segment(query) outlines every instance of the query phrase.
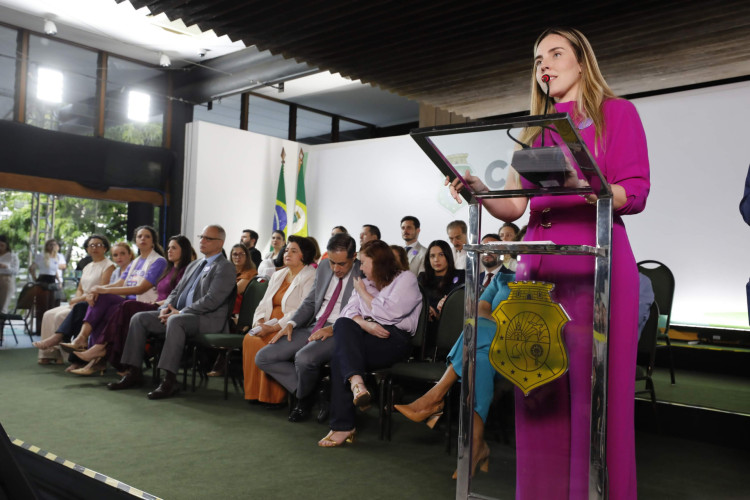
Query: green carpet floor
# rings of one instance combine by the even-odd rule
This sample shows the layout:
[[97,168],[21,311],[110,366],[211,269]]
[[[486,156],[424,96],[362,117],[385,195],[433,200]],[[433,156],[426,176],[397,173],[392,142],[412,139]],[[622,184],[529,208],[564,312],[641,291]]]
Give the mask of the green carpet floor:
[[[444,453],[444,434],[395,416],[392,442],[380,441],[375,411],[358,415],[359,436],[355,444],[336,449],[320,449],[315,445],[328,429],[312,421],[293,425],[286,420],[287,410],[268,410],[245,403],[240,394],[231,391],[229,400],[224,402],[220,380],[212,380],[210,386],[163,401],[149,401],[145,396],[147,388],[118,392],[107,391],[104,384],[117,378],[111,370],[103,377],[82,378],[63,373],[63,366],[37,366],[35,349],[0,349],[0,420],[8,434],[165,499],[241,498],[262,499],[290,498],[311,499],[455,499],[455,482],[449,479],[455,467],[455,456]],[[745,473],[750,467],[750,454],[745,450],[729,449],[704,443],[641,432],[636,434],[639,499],[735,499],[750,497]],[[480,474],[474,481],[474,491],[493,498],[513,498],[514,457],[513,447],[491,440],[490,474]]]
[[[224,402],[220,379],[213,379],[209,386],[163,401],[149,401],[145,396],[148,388],[111,392],[104,385],[117,377],[111,370],[103,377],[80,377],[63,373],[63,366],[37,366],[35,349],[0,350],[0,421],[10,435],[166,499],[214,498],[383,498],[455,498],[455,483],[451,478],[456,458],[444,452],[444,434],[396,417],[392,442],[380,441],[376,411],[359,415],[359,434],[354,445],[333,449],[318,448],[315,443],[326,434],[328,428],[313,421],[293,425],[286,420],[288,410],[269,410],[248,404],[235,392]],[[493,447],[492,474],[483,474],[477,485],[486,482],[493,491],[512,467],[512,450],[499,444]]]

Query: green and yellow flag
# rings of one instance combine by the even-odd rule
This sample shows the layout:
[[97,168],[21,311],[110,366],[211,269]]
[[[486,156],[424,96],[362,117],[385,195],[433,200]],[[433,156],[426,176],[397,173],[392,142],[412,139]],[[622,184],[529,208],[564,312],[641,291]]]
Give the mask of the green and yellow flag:
[[283,231],[286,237],[287,229],[287,214],[285,190],[285,179],[284,175],[285,161],[285,152],[282,147],[281,158],[281,166],[274,212],[273,225],[273,230]]
[[305,189],[305,176],[307,155],[300,147],[298,162],[296,197],[292,230],[292,234],[304,237],[308,237],[308,224]]

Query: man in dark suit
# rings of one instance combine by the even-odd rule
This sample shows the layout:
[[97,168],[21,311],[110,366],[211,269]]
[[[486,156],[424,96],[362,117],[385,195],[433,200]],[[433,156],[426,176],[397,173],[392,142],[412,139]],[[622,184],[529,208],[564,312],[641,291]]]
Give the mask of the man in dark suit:
[[332,235],[327,245],[328,259],[320,263],[313,288],[293,315],[286,327],[276,334],[266,347],[262,348],[256,355],[256,365],[297,397],[297,403],[289,415],[289,421],[296,422],[308,419],[315,397],[315,389],[320,377],[320,368],[331,359],[334,349],[333,324],[351,296],[353,289],[353,277],[359,277],[359,262],[356,258],[356,243],[352,237],[344,233]]
[[158,388],[148,394],[149,399],[161,399],[169,397],[179,390],[176,377],[186,338],[201,331],[224,331],[227,326],[228,299],[235,285],[236,267],[221,253],[226,236],[224,229],[217,225],[211,225],[204,228],[200,237],[199,250],[205,257],[191,263],[185,270],[184,276],[157,311],[140,312],[132,317],[121,363],[131,367],[119,382],[107,384],[110,390],[118,390],[143,385],[142,365],[146,340],[149,333],[166,333],[165,340],[158,367],[165,371],[165,376]]
[[262,257],[260,251],[256,247],[257,241],[259,237],[258,233],[250,229],[244,229],[241,236],[240,242],[248,249],[250,253],[251,259],[255,264],[257,269],[259,267],[262,261]]

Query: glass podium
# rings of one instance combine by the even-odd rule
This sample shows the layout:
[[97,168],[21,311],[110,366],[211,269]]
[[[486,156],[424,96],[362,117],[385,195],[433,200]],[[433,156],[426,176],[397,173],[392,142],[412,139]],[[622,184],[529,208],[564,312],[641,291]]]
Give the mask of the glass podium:
[[[480,485],[481,479],[470,477],[477,338],[480,258],[482,253],[527,255],[531,254],[584,255],[593,257],[593,332],[588,491],[589,499],[607,499],[606,441],[607,375],[609,319],[610,251],[612,229],[612,192],[586,145],[581,140],[577,127],[567,114],[551,114],[543,116],[530,116],[483,122],[467,125],[450,125],[412,130],[411,136],[440,171],[452,181],[458,178],[463,186],[459,193],[469,205],[465,300],[463,335],[464,342],[459,433],[456,499],[491,498],[514,498],[515,484],[490,487]],[[502,242],[498,244],[480,245],[482,206],[485,201],[496,198],[584,195],[595,193],[598,197],[595,208],[595,245],[574,245],[551,242]],[[546,131],[546,145],[538,148],[521,147],[517,136],[527,127],[539,127]],[[531,189],[505,189],[511,166],[534,185]],[[467,171],[485,184],[474,190],[464,179]],[[576,182],[577,178],[585,179],[588,185]]]

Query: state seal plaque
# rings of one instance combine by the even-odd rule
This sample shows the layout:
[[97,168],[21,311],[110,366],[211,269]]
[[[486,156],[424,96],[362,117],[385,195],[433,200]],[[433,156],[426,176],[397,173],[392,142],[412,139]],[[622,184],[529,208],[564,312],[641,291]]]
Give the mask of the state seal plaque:
[[560,304],[552,301],[550,293],[554,287],[553,283],[526,281],[507,283],[511,291],[507,300],[501,302],[493,312],[497,327],[496,333],[490,349],[490,362],[498,372],[517,386],[528,396],[530,391],[556,379],[564,374],[568,367],[568,356],[562,337],[562,328],[570,319]]

